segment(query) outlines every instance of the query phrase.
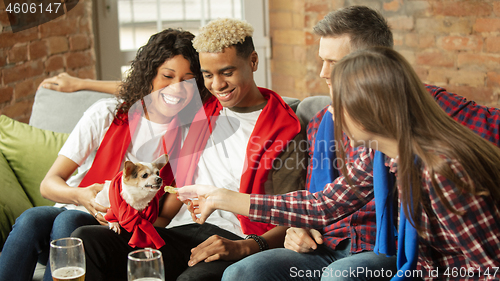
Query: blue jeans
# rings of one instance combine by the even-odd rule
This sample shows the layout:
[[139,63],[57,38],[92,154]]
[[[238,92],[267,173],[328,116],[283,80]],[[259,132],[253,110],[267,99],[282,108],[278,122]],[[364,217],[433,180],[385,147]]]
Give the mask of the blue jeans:
[[392,270],[392,274],[396,272],[396,257],[387,257],[384,255],[378,255],[371,251],[367,251],[359,253],[351,253],[350,248],[351,244],[350,239],[346,239],[339,244],[335,250],[329,248],[320,244],[318,249],[310,253],[298,253],[294,251],[282,248],[269,250],[249,256],[230,266],[225,270],[222,281],[241,280],[255,281],[298,280],[320,280],[324,281],[337,280],[389,280],[392,278],[381,278],[382,268],[385,274],[388,270]]
[[[32,280],[37,261],[42,264],[47,265],[50,246],[50,241],[65,237],[69,237],[72,232],[81,225],[99,224],[92,215],[81,211],[71,210],[49,206],[42,206],[28,209],[17,218],[12,230],[7,238],[0,256],[0,280]],[[52,280],[50,266],[47,266],[44,275],[44,281]]]

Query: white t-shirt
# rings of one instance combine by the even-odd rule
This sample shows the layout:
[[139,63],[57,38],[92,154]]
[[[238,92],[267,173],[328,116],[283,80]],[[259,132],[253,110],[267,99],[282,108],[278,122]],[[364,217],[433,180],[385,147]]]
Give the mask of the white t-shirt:
[[[75,127],[58,154],[64,156],[70,159],[79,165],[77,174],[68,179],[67,184],[73,187],[77,187],[80,183],[92,165],[98,148],[114,119],[114,112],[119,100],[112,99],[103,99],[98,101],[86,110],[84,114]],[[153,162],[159,155],[158,151],[161,138],[166,132],[168,124],[160,124],[152,122],[143,117],[136,128],[137,132],[134,136],[125,154],[125,160],[129,160],[133,162]],[[65,207],[69,209],[73,209],[77,206],[69,204],[56,204],[56,207]],[[77,209],[87,211],[82,206]],[[120,168],[123,169],[123,162]]]
[[[262,109],[245,113],[239,112],[223,107],[217,120],[215,127],[200,158],[195,176],[195,183],[199,184],[212,185],[221,188],[225,188],[238,192],[240,187],[240,182],[245,163],[247,146],[249,140]],[[235,214],[226,211],[216,210],[206,221],[238,235],[244,237],[242,232],[240,223]],[[192,221],[191,216],[186,206],[183,206],[177,215],[167,227],[179,226]]]

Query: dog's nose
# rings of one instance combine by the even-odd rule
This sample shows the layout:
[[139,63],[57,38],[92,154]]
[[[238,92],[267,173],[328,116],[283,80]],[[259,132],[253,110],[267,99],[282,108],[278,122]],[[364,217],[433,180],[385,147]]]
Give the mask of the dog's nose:
[[157,182],[155,183],[161,184],[162,182],[162,178],[161,177],[157,177],[155,181]]

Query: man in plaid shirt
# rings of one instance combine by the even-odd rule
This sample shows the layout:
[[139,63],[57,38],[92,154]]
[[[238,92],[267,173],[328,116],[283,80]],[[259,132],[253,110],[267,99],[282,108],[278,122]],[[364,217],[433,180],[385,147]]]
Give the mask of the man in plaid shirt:
[[[347,217],[325,227],[319,232],[312,229],[289,228],[285,242],[286,249],[274,249],[251,256],[228,268],[225,273],[224,280],[233,280],[238,276],[245,276],[245,280],[286,280],[292,276],[301,280],[313,280],[321,275],[313,274],[328,267],[328,272],[348,273],[351,268],[362,266],[368,270],[382,269],[395,271],[396,265],[395,257],[387,257],[373,253],[376,232],[375,203],[373,199],[364,206]],[[329,14],[315,26],[314,31],[321,36],[319,54],[324,62],[320,76],[325,79],[329,87],[331,87],[329,75],[333,64],[349,53],[359,48],[379,45],[393,47],[392,34],[384,18],[376,12],[366,7],[348,7]],[[448,92],[444,89],[436,86],[426,85],[427,89],[446,113],[496,145],[500,146],[499,128],[500,116],[498,109],[479,106],[474,102]],[[310,160],[313,157],[316,137],[321,122],[329,106],[327,106],[312,118],[307,127]],[[346,146],[346,154],[352,159],[364,158],[369,164],[371,160],[364,148],[353,148]],[[341,274],[342,280],[370,280],[369,275],[357,274],[349,276]],[[314,161],[310,161],[305,188],[309,190]],[[372,171],[359,178],[355,182],[371,181]],[[345,191],[342,185],[336,184],[338,195]],[[258,274],[254,271],[257,267],[267,274]],[[305,218],[297,214],[298,221]],[[376,280],[385,280],[380,275]],[[335,276],[327,276],[339,280]]]

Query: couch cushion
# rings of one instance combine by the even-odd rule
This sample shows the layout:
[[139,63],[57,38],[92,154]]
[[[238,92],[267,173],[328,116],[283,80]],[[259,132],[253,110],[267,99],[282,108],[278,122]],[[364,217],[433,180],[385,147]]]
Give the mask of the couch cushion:
[[60,149],[68,137],[69,134],[57,133],[36,128],[24,123],[18,122],[2,114],[0,117],[0,150],[5,157],[31,202],[34,206],[49,205],[55,204],[51,201],[43,198],[40,193],[39,189],[41,181],[55,160]]
[[29,124],[35,127],[56,132],[70,133],[83,115],[84,111],[91,105],[100,99],[113,97],[113,95],[92,91],[80,91],[72,93],[67,93],[55,91],[43,88],[40,88],[36,93]]
[[300,100],[296,98],[286,97],[282,97],[283,100],[291,107],[294,112],[296,112],[298,106],[300,102]]
[[298,105],[296,113],[302,123],[307,125],[312,117],[329,104],[331,103],[331,98],[328,96],[310,96],[312,97],[307,97]]
[[16,177],[2,153],[0,153],[0,230],[0,252],[3,247],[3,245],[11,229],[11,227],[14,223],[16,218],[27,209],[33,207],[33,206]]

